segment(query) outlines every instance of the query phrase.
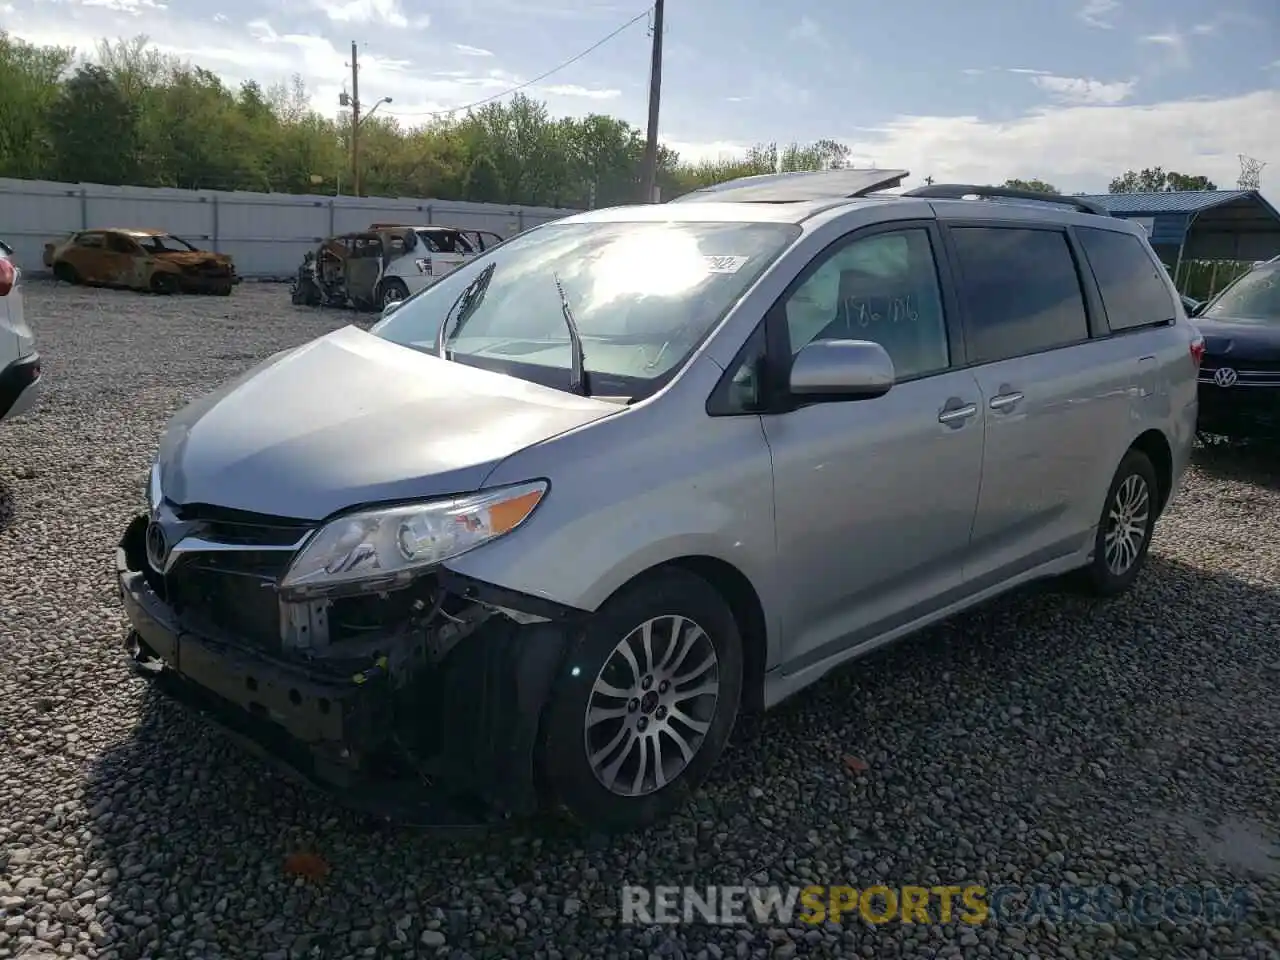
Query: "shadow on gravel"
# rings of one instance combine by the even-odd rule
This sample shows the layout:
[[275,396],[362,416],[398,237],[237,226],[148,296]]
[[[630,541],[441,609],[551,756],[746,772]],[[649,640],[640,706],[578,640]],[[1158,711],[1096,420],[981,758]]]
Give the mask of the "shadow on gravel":
[[16,516],[16,498],[9,484],[0,479],[0,532],[4,531],[14,520]]
[[1271,490],[1280,491],[1280,441],[1272,443],[1241,443],[1224,441],[1215,443],[1197,445],[1193,455],[1193,462],[1207,474],[1217,479],[1231,480],[1265,487]]
[[[1271,734],[1236,712],[1241,697],[1272,710],[1280,667],[1267,624],[1280,622],[1278,592],[1154,555],[1132,594],[1103,604],[1044,585],[1004,598],[841,670],[764,718],[744,722],[707,786],[681,816],[642,835],[609,839],[506,832],[469,840],[442,840],[410,829],[376,828],[324,798],[290,784],[136,682],[142,720],[130,736],[94,760],[83,788],[93,851],[69,896],[95,908],[89,934],[114,957],[258,957],[434,956],[446,939],[455,957],[530,956],[555,944],[542,920],[522,925],[528,896],[603,950],[623,932],[592,919],[616,907],[623,883],[691,885],[794,882],[796,857],[822,874],[818,882],[949,882],[982,874],[988,883],[1059,881],[1063,848],[1075,870],[1074,849],[1147,850],[1147,879],[1167,883],[1210,858],[1194,829],[1177,830],[1176,818],[1229,807],[1242,816],[1276,801]],[[285,877],[284,859],[295,852],[315,852],[333,869],[321,885]],[[1244,877],[1246,864],[1218,863],[1220,876]],[[695,955],[702,933],[687,932],[687,956]],[[813,853],[819,835],[840,853]],[[1203,741],[1218,735],[1234,738],[1229,748]]]

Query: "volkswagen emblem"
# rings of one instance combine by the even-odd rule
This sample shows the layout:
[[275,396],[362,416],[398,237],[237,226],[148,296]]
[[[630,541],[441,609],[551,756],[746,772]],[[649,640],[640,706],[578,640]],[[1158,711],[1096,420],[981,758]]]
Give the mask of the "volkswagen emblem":
[[1235,369],[1228,367],[1221,367],[1214,372],[1214,382],[1220,387],[1224,388],[1234,386],[1238,380],[1238,375]]
[[152,521],[147,527],[145,540],[147,560],[153,569],[158,573],[163,573],[168,551],[168,544],[166,535],[163,528],[158,522]]

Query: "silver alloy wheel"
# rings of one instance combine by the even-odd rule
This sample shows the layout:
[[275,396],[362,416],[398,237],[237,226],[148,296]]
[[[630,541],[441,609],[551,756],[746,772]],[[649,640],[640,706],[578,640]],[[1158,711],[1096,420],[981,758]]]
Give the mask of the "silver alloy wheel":
[[599,672],[591,690],[584,719],[584,741],[590,766],[601,785],[616,796],[637,797],[658,791],[678,777],[697,754],[714,717],[719,695],[719,661],[711,639],[695,621],[674,614],[650,619],[630,632],[614,649]]
[[384,308],[391,303],[403,300],[404,298],[398,286],[393,283],[383,288],[382,305]]
[[1137,558],[1146,536],[1150,506],[1149,484],[1137,473],[1128,475],[1117,490],[1109,510],[1104,542],[1105,559],[1108,569],[1113,575],[1121,576],[1128,571]]

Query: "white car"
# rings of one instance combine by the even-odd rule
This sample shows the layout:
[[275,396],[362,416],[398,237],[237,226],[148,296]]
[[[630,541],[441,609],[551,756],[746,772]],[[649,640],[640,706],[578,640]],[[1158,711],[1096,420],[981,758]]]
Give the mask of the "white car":
[[446,226],[375,223],[365,230],[339,235],[325,240],[318,249],[307,253],[294,284],[292,300],[295,304],[309,305],[354,306],[358,309],[377,309],[405,299],[450,273],[478,254],[473,241],[456,228]]
[[40,390],[41,374],[40,358],[36,352],[33,334],[24,319],[22,288],[22,272],[13,259],[13,250],[0,241],[0,422],[24,414],[34,403]]

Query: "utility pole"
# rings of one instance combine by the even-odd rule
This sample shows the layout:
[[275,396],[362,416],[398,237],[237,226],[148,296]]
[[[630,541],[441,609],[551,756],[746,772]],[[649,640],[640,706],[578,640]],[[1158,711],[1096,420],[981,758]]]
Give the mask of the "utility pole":
[[351,134],[352,195],[360,197],[360,183],[358,142],[360,118],[360,107],[358,91],[358,51],[356,41],[351,42],[351,57],[352,85],[351,105],[352,109]]
[[653,38],[651,60],[651,74],[648,107],[648,124],[642,171],[642,202],[649,203],[654,201],[657,167],[659,112],[661,88],[662,56],[662,43],[664,16],[664,0],[655,0],[653,11]]

